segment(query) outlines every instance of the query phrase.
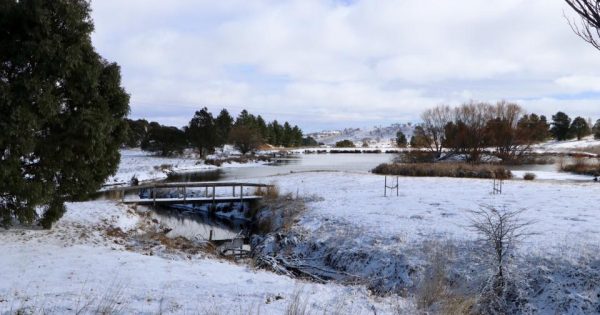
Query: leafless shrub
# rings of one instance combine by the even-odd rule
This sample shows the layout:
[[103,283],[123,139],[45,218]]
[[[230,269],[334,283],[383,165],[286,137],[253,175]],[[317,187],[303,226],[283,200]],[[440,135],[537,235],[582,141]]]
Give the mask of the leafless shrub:
[[530,181],[535,179],[536,177],[537,176],[533,173],[527,172],[529,173],[525,173],[523,177],[524,180],[530,180]]
[[526,210],[499,210],[491,206],[483,206],[478,210],[471,211],[471,229],[480,234],[481,250],[483,256],[489,265],[490,276],[482,290],[478,302],[478,308],[481,313],[492,314],[503,314],[510,313],[510,305],[517,300],[514,280],[510,276],[513,254],[517,243],[527,236],[532,234],[526,229],[535,222],[521,220],[520,215]]
[[377,166],[372,172],[377,174],[394,175],[406,176],[447,177],[472,178],[488,178],[507,179],[512,177],[511,171],[502,166],[488,165],[475,165],[463,163],[418,163],[414,164],[384,163]]

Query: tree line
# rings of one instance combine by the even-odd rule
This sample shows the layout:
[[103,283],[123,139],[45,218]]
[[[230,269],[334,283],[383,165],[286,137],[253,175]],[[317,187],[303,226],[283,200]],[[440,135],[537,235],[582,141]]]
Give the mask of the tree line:
[[[528,114],[519,104],[501,101],[493,105],[483,102],[469,102],[452,109],[449,105],[441,105],[423,112],[421,116],[422,123],[416,126],[409,144],[413,147],[427,148],[432,152],[435,159],[443,158],[443,151],[452,154],[464,154],[469,162],[479,162],[484,149],[492,147],[499,158],[510,161],[517,159],[527,152],[532,144],[538,143],[553,138],[557,140],[580,139],[593,133],[600,140],[600,119],[592,126],[591,120],[587,120],[581,117],[571,118],[563,112],[559,112],[552,116],[550,123],[544,115]],[[398,135],[398,145],[406,144],[403,135]]]
[[303,132],[297,125],[292,126],[287,120],[282,125],[276,120],[267,123],[261,115],[256,116],[243,109],[235,120],[226,109],[222,109],[216,117],[204,107],[194,114],[187,126],[181,128],[161,125],[156,122],[149,122],[143,119],[135,120],[127,119],[128,129],[125,147],[139,147],[143,150],[154,152],[160,155],[168,156],[177,153],[182,153],[185,148],[194,148],[203,156],[213,153],[215,149],[226,144],[232,144],[243,154],[256,150],[261,144],[269,144],[274,146],[297,147],[307,143],[310,139],[303,138]]

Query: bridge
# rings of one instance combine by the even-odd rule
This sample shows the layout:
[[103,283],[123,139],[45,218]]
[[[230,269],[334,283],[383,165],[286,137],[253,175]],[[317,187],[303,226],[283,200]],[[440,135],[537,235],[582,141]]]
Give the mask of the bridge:
[[259,200],[263,198],[263,188],[265,195],[274,185],[256,183],[226,182],[176,182],[172,183],[157,183],[135,186],[123,187],[112,190],[118,193],[122,203],[126,204],[149,205],[193,204],[194,205],[211,204],[214,206],[218,203],[246,202]]

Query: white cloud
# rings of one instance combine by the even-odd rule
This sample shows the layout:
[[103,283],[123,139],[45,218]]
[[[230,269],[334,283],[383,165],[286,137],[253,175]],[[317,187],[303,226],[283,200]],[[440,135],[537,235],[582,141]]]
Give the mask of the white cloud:
[[349,120],[354,123],[416,119],[423,108],[442,102],[457,103],[469,98],[493,101],[500,99],[522,100],[539,111],[557,104],[567,106],[566,111],[588,113],[595,100],[589,99],[569,103],[560,101],[563,94],[592,92],[600,90],[600,53],[573,35],[562,13],[570,13],[561,0],[493,0],[421,1],[403,0],[355,1],[348,5],[322,0],[193,1],[189,0],[162,1],[156,0],[92,0],[93,16],[96,26],[93,41],[101,55],[122,65],[125,86],[132,95],[132,115],[185,124],[194,110],[205,105],[216,111],[225,105],[235,111],[245,108],[270,118],[297,120],[311,127],[326,127],[327,123]]
[[555,82],[560,86],[568,89],[574,92],[599,91],[600,91],[600,76],[580,75],[572,75],[558,78]]

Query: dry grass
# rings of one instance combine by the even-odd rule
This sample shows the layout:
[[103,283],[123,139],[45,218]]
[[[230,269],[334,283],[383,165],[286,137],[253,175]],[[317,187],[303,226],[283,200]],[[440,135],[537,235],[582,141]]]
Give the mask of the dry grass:
[[273,200],[279,198],[280,194],[280,191],[277,185],[270,185],[270,186],[264,187],[257,187],[254,193],[254,195],[258,196],[262,196],[264,200],[265,199]]
[[302,291],[295,291],[289,303],[286,308],[285,313],[287,315],[306,315],[310,314],[308,307],[309,300]]
[[448,279],[449,269],[452,260],[456,255],[454,246],[435,241],[424,243],[423,252],[427,253],[427,265],[423,277],[419,283],[415,296],[417,307],[427,313],[432,310],[438,310],[435,313],[454,315],[472,314],[477,300],[475,296],[468,296],[453,289],[453,281]]
[[590,159],[582,158],[575,158],[574,162],[570,164],[561,163],[560,167],[561,171],[573,173],[577,174],[595,176],[600,175],[600,161],[597,160],[592,162]]
[[590,146],[576,149],[576,151],[588,153],[592,153],[595,154],[600,155],[600,145],[595,145],[597,146]]
[[292,194],[279,195],[278,193],[276,198],[265,198],[261,200],[256,210],[253,232],[259,234],[265,234],[278,231],[288,231],[296,223],[297,219],[306,209],[305,198],[294,198]]
[[508,179],[512,177],[511,171],[501,166],[487,165],[475,165],[463,163],[415,163],[411,164],[393,163],[383,163],[376,167],[372,172],[378,174],[406,176],[427,177],[446,177],[469,178],[493,178]]

